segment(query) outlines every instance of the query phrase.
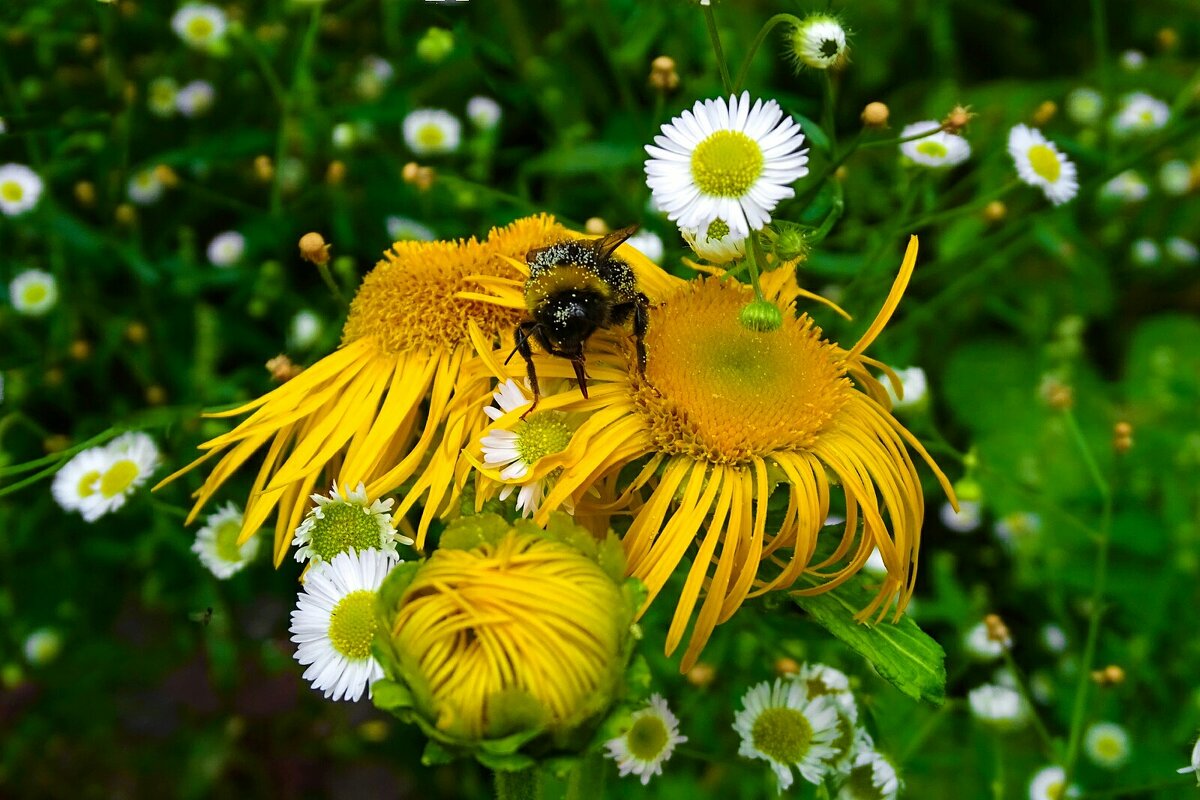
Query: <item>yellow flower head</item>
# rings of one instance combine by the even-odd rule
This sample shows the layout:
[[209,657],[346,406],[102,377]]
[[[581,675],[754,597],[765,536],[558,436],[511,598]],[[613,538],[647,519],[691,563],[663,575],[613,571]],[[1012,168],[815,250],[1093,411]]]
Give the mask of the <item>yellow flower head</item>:
[[274,561],[281,562],[315,486],[364,484],[372,500],[413,478],[413,487],[397,508],[397,519],[423,497],[426,511],[419,528],[417,546],[421,547],[430,520],[454,502],[454,468],[460,449],[487,421],[479,404],[454,403],[457,394],[479,395],[488,392],[486,379],[476,385],[461,381],[461,368],[471,346],[470,335],[490,348],[507,340],[524,311],[482,301],[472,293],[493,280],[501,285],[518,284],[524,276],[512,266],[512,259],[523,259],[528,250],[565,237],[567,232],[550,217],[540,214],[491,231],[485,241],[471,239],[448,242],[398,242],[364,279],[352,303],[339,348],[280,387],[243,406],[210,416],[248,416],[234,429],[199,446],[208,453],[162,483],[171,480],[213,456],[222,456],[197,492],[189,523],[219,487],[257,451],[266,450],[247,503],[240,541],[245,542],[277,508]]
[[[916,440],[890,415],[886,393],[867,368],[888,369],[861,354],[882,329],[898,303],[916,262],[914,237],[892,291],[875,321],[850,351],[825,339],[808,315],[794,313],[796,298],[810,296],[796,286],[792,270],[777,270],[763,275],[765,293],[784,312],[778,329],[759,332],[746,327],[739,317],[755,295],[746,285],[713,277],[678,284],[652,307],[646,343],[649,360],[642,380],[626,334],[597,335],[588,354],[589,399],[574,386],[543,400],[539,408],[588,413],[566,448],[531,465],[525,481],[556,472],[556,480],[533,519],[542,523],[564,502],[579,501],[594,487],[609,487],[630,463],[646,459],[634,478],[605,495],[611,509],[627,506],[635,516],[623,539],[630,574],[645,582],[651,602],[686,555],[692,559],[665,644],[671,654],[695,621],[681,667],[686,672],[694,663],[716,624],[728,620],[746,598],[791,586],[805,573],[818,583],[804,592],[827,591],[858,573],[876,547],[889,569],[876,601],[860,615],[885,614],[896,600],[898,616],[913,590],[924,505],[919,478],[905,445],[912,447],[932,466],[948,495],[951,487]],[[847,519],[841,539],[828,555],[813,558],[835,486],[844,493]],[[536,364],[540,375],[569,378],[571,364],[546,356]],[[768,524],[768,501],[774,498],[783,511]],[[517,412],[494,421],[492,430],[513,424]],[[494,371],[500,360],[484,359]]]

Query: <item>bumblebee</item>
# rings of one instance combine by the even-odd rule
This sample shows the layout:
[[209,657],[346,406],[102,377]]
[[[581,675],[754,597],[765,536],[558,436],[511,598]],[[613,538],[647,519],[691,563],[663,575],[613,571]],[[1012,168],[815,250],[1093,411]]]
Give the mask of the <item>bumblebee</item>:
[[646,363],[645,336],[648,326],[649,299],[639,290],[632,267],[613,252],[637,231],[635,224],[594,240],[567,240],[529,251],[526,257],[530,272],[524,291],[526,307],[530,318],[518,324],[515,334],[515,347],[508,360],[519,351],[526,363],[534,401],[522,417],[532,412],[541,396],[532,354],[531,339],[549,354],[571,360],[583,397],[588,397],[583,346],[596,330],[624,324],[631,318],[639,371],[644,378]]

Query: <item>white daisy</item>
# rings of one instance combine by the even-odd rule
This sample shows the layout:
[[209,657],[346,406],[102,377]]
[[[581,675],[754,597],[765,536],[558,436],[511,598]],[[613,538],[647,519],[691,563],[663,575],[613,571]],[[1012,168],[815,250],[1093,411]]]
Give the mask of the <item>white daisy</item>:
[[829,771],[838,775],[848,775],[858,753],[874,746],[866,730],[858,726],[858,710],[856,701],[850,689],[849,678],[842,672],[828,665],[804,663],[792,679],[805,685],[809,698],[826,697],[834,703],[838,712],[837,737],[830,743],[831,755],[823,761]]
[[817,13],[809,16],[792,29],[791,54],[800,64],[822,70],[840,66],[845,62],[848,56],[847,32],[837,18],[826,14]]
[[968,630],[963,639],[964,647],[970,656],[978,660],[989,661],[999,658],[1003,653],[1006,646],[1011,646],[1011,640],[1006,642],[996,641],[990,634],[988,627],[985,623],[980,622]]
[[1136,239],[1131,245],[1131,259],[1133,263],[1139,266],[1152,266],[1157,264],[1161,258],[1161,253],[1158,244],[1148,238],[1143,238]]
[[661,263],[664,255],[664,244],[662,238],[651,231],[643,230],[637,233],[626,241],[627,244],[643,254],[646,258],[655,263]]
[[354,124],[350,123],[338,123],[333,126],[331,133],[331,142],[336,149],[343,150],[348,150],[354,147],[357,141],[356,128]]
[[227,27],[227,21],[224,12],[216,6],[205,3],[189,2],[180,7],[173,16],[171,23],[172,27],[182,40],[191,47],[202,50],[208,50],[223,37]]
[[147,480],[159,463],[159,451],[150,435],[139,432],[129,432],[118,437],[104,447],[109,462],[95,483],[92,492],[81,498],[78,509],[86,522],[93,522],[103,516],[122,507],[130,495]]
[[[960,164],[968,159],[971,151],[969,143],[961,136],[942,130],[938,130],[928,136],[901,143],[899,147],[903,155],[916,164],[932,168],[948,168]],[[940,123],[934,120],[925,120],[908,125],[901,131],[900,138],[905,138],[938,128]]]
[[967,533],[974,531],[980,526],[982,519],[982,507],[980,502],[971,500],[959,500],[959,509],[957,513],[947,501],[942,504],[939,515],[943,525],[954,532]]
[[1079,795],[1078,787],[1074,785],[1064,788],[1065,772],[1062,767],[1054,766],[1044,768],[1034,775],[1029,787],[1029,800],[1065,800]]
[[52,274],[39,270],[32,269],[23,271],[14,277],[9,286],[10,301],[17,312],[27,316],[41,316],[47,313],[56,303],[58,297],[57,282]]
[[323,322],[319,316],[310,310],[301,310],[294,315],[289,325],[288,336],[289,346],[302,350],[307,349],[315,343],[323,330]]
[[766,760],[777,776],[780,789],[787,789],[793,782],[792,767],[796,768],[807,782],[816,784],[821,782],[826,771],[825,764],[835,753],[831,745],[837,737],[839,715],[835,702],[827,697],[809,698],[804,682],[780,678],[771,683],[763,682],[750,689],[742,699],[743,709],[736,714],[733,728],[741,737],[739,755]]
[[1122,172],[1103,184],[1101,191],[1103,197],[1117,199],[1127,203],[1141,202],[1149,195],[1149,186],[1135,170],[1129,169]]
[[395,69],[388,61],[376,55],[369,55],[363,59],[362,67],[355,77],[355,90],[362,97],[366,99],[375,99],[380,96],[394,77]]
[[1038,514],[1027,512],[1014,512],[1005,516],[996,522],[994,526],[994,531],[997,537],[1004,546],[1009,549],[1016,549],[1024,543],[1036,538],[1041,529],[1041,519]]
[[404,241],[433,241],[436,237],[435,232],[427,226],[410,218],[392,215],[386,218],[387,233],[393,242]]
[[1096,90],[1085,87],[1081,87],[1071,91],[1066,97],[1065,105],[1067,116],[1075,123],[1081,125],[1091,125],[1098,121],[1103,113],[1104,103],[1103,96]]
[[1061,654],[1067,649],[1068,643],[1067,637],[1062,628],[1054,624],[1046,624],[1041,630],[1039,635],[1042,645],[1050,652],[1056,654]]
[[352,551],[338,554],[331,562],[309,571],[291,618],[292,641],[299,644],[294,657],[301,665],[309,665],[302,676],[328,699],[358,701],[365,691],[370,696],[370,684],[383,677],[382,669],[371,655],[371,647],[377,625],[375,611],[376,595],[393,562],[379,550],[373,549],[362,552]]
[[502,115],[501,107],[494,99],[483,96],[474,96],[468,102],[466,108],[466,116],[476,127],[482,130],[493,130],[498,124]]
[[204,526],[199,529],[191,549],[207,569],[218,579],[227,579],[241,570],[254,559],[259,547],[259,537],[252,537],[239,546],[238,541],[243,523],[243,513],[234,503],[230,502],[206,518]]
[[1185,264],[1194,264],[1200,261],[1200,250],[1194,242],[1179,236],[1175,236],[1167,239],[1165,243],[1165,248],[1167,255],[1176,261]]
[[215,236],[208,245],[207,252],[208,259],[214,266],[222,268],[233,266],[240,261],[245,251],[245,237],[237,231],[226,231]]
[[848,777],[839,790],[836,800],[894,800],[898,796],[901,784],[894,766],[880,754],[872,749],[858,753]]
[[719,217],[739,237],[766,226],[778,201],[795,196],[791,184],[807,174],[807,151],[799,125],[773,101],[756,100],[751,108],[749,92],[741,95],[696,102],[692,108],[663,126],[653,145],[644,147],[651,158],[645,162],[646,180],[657,202],[682,229],[698,230]]
[[747,236],[733,233],[724,219],[718,217],[695,228],[680,227],[681,235],[696,254],[702,258],[714,264],[724,264],[744,257]]
[[177,110],[176,103],[178,91],[178,84],[173,78],[164,76],[154,79],[149,85],[147,95],[147,105],[151,112],[156,116],[163,118],[171,117]]
[[923,405],[927,395],[927,376],[921,367],[914,366],[895,370],[900,380],[903,397],[901,398],[896,392],[890,380],[882,381],[892,403],[893,410],[899,410],[917,408]]
[[1111,125],[1114,133],[1121,137],[1145,134],[1159,130],[1165,126],[1170,116],[1170,109],[1166,103],[1143,92],[1135,92],[1121,98],[1117,114],[1113,117]]
[[1009,132],[1008,151],[1015,163],[1018,174],[1022,182],[1041,189],[1052,204],[1059,205],[1074,197],[1079,187],[1075,164],[1058,150],[1054,143],[1046,140],[1039,130],[1018,124]]
[[101,475],[107,471],[112,462],[112,457],[103,446],[86,449],[77,454],[58,470],[51,485],[51,492],[56,502],[66,511],[81,511],[84,500],[96,492]]
[[7,216],[14,216],[27,212],[36,206],[43,191],[44,185],[42,179],[28,166],[16,163],[8,163],[0,166],[0,212]]
[[153,168],[146,168],[135,173],[130,179],[127,186],[127,195],[132,202],[139,205],[151,205],[160,199],[165,189],[157,170]]
[[630,728],[624,733],[606,742],[607,755],[615,761],[622,777],[631,774],[639,776],[643,785],[647,785],[653,776],[662,774],[662,764],[670,758],[676,745],[689,741],[687,737],[679,734],[678,720],[670,710],[665,699],[657,693],[651,696],[646,706],[632,714]]
[[[499,493],[500,500],[505,500],[517,490],[516,509],[525,517],[532,516],[541,504],[553,480],[553,475],[522,482],[533,465],[546,456],[561,452],[570,442],[573,432],[565,413],[547,410],[534,412],[508,430],[493,428],[480,440],[485,468],[499,471],[499,479],[508,482]],[[497,386],[493,396],[495,404],[484,409],[488,417],[495,420],[529,405],[530,399],[515,381],[509,379]]]
[[190,118],[201,116],[208,112],[213,106],[215,98],[215,89],[211,83],[201,80],[190,82],[179,89],[175,98],[177,110],[184,116]]
[[1187,194],[1192,188],[1193,182],[1191,166],[1183,159],[1174,159],[1164,163],[1161,167],[1158,174],[1159,184],[1165,193],[1171,196],[1181,196]]
[[413,540],[394,531],[391,510],[395,500],[368,499],[364,484],[360,483],[355,491],[339,490],[335,481],[329,496],[314,494],[310,496],[315,506],[309,510],[296,531],[292,544],[298,547],[294,558],[299,561],[311,560],[313,565],[330,562],[339,554],[354,550],[365,552],[372,549],[379,550],[387,559],[399,559],[395,543],[413,544]]
[[1190,766],[1184,767],[1177,770],[1179,774],[1193,773],[1197,777],[1198,785],[1200,785],[1200,738],[1198,738],[1193,748],[1190,759],[1191,763]]
[[62,643],[62,636],[57,630],[50,628],[41,628],[30,634],[23,643],[23,651],[27,662],[32,666],[38,667],[46,665],[55,660],[61,651]]
[[986,684],[969,691],[968,699],[972,715],[982,723],[1003,730],[1012,730],[1023,726],[1030,716],[1030,708],[1018,691],[1011,687],[992,684]]
[[1099,766],[1109,770],[1120,768],[1128,761],[1130,753],[1130,738],[1125,728],[1113,722],[1097,722],[1089,726],[1085,734],[1084,743],[1085,752],[1092,761]]
[[1139,71],[1144,68],[1146,61],[1146,57],[1144,53],[1135,49],[1129,49],[1121,53],[1119,60],[1121,65],[1126,71],[1133,72]]
[[459,147],[461,135],[461,126],[458,120],[449,112],[439,109],[418,109],[409,113],[405,118],[402,125],[404,139],[410,150],[417,155],[435,155],[455,152]]

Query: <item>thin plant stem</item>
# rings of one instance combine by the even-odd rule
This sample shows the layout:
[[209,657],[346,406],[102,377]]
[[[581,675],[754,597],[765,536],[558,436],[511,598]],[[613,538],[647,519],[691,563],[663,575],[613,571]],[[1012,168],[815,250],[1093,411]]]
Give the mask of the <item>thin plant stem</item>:
[[835,90],[829,69],[822,71],[823,99],[821,127],[829,140],[830,146],[830,157],[836,160],[837,156],[837,148],[834,111],[835,107]]
[[1010,193],[1020,185],[1020,181],[1012,181],[970,203],[922,217],[907,223],[908,227],[914,230],[934,224],[943,222],[970,213],[980,210],[992,202]]
[[1017,664],[1009,648],[1003,647],[1003,656],[1006,664],[1014,677],[1018,691],[1024,699],[1030,711],[1033,725],[1045,750],[1047,756],[1057,761],[1061,755],[1057,746],[1038,711],[1024,674]]
[[494,784],[496,800],[537,800],[541,797],[540,776],[539,769],[535,766],[518,771],[509,771],[497,770],[494,774]]
[[862,149],[866,149],[897,145],[925,138],[933,135],[943,130],[942,125],[937,127],[906,136],[895,137],[886,139],[874,140],[858,145]]
[[721,44],[719,32],[716,25],[715,16],[711,5],[702,6],[707,28],[716,58],[724,89],[726,94],[731,94],[733,90],[733,85],[730,78],[727,65]]
[[282,181],[283,173],[282,164],[286,151],[288,132],[293,120],[293,116],[297,103],[298,90],[304,78],[307,64],[313,50],[319,29],[321,10],[320,4],[313,7],[295,65],[291,85],[283,96],[279,130],[276,145],[273,176],[270,195],[269,208],[272,216],[279,216],[282,211]]
[[758,301],[766,300],[759,281],[759,264],[766,265],[765,255],[761,245],[757,231],[751,231],[749,238],[751,246],[746,261],[750,274],[751,283]]
[[732,86],[732,92],[736,93],[744,87],[754,56],[773,28],[780,24],[788,22],[797,27],[801,24],[801,20],[792,14],[782,13],[775,15],[766,21],[759,31],[749,50],[744,57]]

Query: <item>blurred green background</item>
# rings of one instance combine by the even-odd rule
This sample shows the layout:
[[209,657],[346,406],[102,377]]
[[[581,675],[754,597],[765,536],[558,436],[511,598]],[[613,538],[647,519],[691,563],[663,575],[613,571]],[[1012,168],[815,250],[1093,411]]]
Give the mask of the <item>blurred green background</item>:
[[[950,701],[939,710],[904,697],[785,601],[754,604],[718,631],[704,658],[713,675],[684,677],[660,653],[668,606],[654,608],[644,624],[655,679],[691,739],[649,787],[610,776],[609,796],[760,798],[776,791],[765,767],[739,758],[731,721],[743,691],[774,674],[779,658],[821,659],[850,673],[879,747],[896,761],[911,798],[1027,798],[1030,775],[1049,762],[1030,730],[998,734],[972,718],[964,698],[999,666],[970,659],[962,638],[987,613],[1001,613],[1014,634],[1016,663],[1043,689],[1038,712],[1056,737],[1067,731],[1086,625],[1101,502],[1060,414],[1044,400],[1046,376],[1073,389],[1078,423],[1116,493],[1109,591],[1096,665],[1121,665],[1126,680],[1097,692],[1088,717],[1119,722],[1131,735],[1131,759],[1114,771],[1084,761],[1076,777],[1088,797],[1177,798],[1196,791],[1174,771],[1185,764],[1200,725],[1200,645],[1188,626],[1200,604],[1200,270],[1172,254],[1169,239],[1200,240],[1200,19],[1194,2],[862,1],[833,4],[852,33],[850,64],[838,76],[833,130],[843,143],[859,131],[862,106],[877,99],[890,106],[892,130],[970,104],[970,162],[942,175],[902,165],[894,146],[859,150],[827,184],[811,185],[828,157],[814,147],[811,175],[778,217],[818,222],[844,192],[845,216],[800,269],[802,286],[836,296],[857,322],[809,310],[833,337],[853,341],[886,296],[907,233],[922,235],[921,263],[902,307],[872,354],[895,366],[921,365],[930,379],[927,403],[902,415],[952,476],[979,485],[983,521],[970,533],[945,528],[932,482],[915,619],[946,647]],[[722,89],[699,7],[687,1],[481,0],[445,5],[396,0],[220,3],[231,24],[219,53],[190,49],[170,28],[177,5],[165,0],[20,0],[0,6],[0,161],[28,164],[46,184],[34,211],[0,219],[0,281],[35,267],[56,276],[58,305],[36,319],[0,302],[0,465],[12,466],[64,450],[121,422],[147,427],[163,449],[164,473],[191,460],[195,444],[225,426],[196,420],[199,410],[257,396],[273,385],[263,363],[282,352],[305,365],[336,346],[345,309],[295,249],[301,234],[319,230],[333,245],[333,275],[346,296],[397,234],[396,216],[424,224],[439,238],[474,234],[540,209],[578,226],[595,216],[615,227],[638,222],[665,241],[664,263],[676,268],[686,249],[671,223],[648,207],[641,150],[664,121]],[[299,567],[258,562],[229,581],[218,581],[197,562],[181,517],[194,476],[89,525],[55,506],[46,479],[13,491],[14,471],[0,473],[0,797],[488,797],[490,777],[478,766],[421,767],[421,738],[367,704],[327,704],[302,681],[286,632]],[[1004,146],[1011,125],[1032,120],[1046,100],[1060,108],[1038,123],[1080,166],[1081,195],[1058,209],[1028,186],[1006,194],[1003,217],[981,203],[1015,176]],[[758,52],[747,86],[806,122],[821,119],[821,82],[791,69],[777,33]],[[464,122],[462,147],[444,156],[417,156],[405,146],[400,123],[419,107],[444,108]],[[802,3],[727,1],[714,6],[727,53],[735,66],[771,13],[813,10]],[[1116,96],[1142,90],[1172,104],[1169,126],[1150,136],[1117,140],[1104,130]],[[1109,107],[1096,125],[1078,124],[1061,111],[1067,92],[1084,85],[1106,92]],[[171,107],[162,78],[211,85],[212,107],[192,117]],[[230,267],[214,266],[205,250],[225,230],[245,236],[244,254]],[[1103,194],[1104,182],[1134,168],[1150,189],[1137,203]],[[498,101],[503,118],[488,132],[464,119],[467,100],[480,94]],[[648,85],[651,59],[665,53],[676,61],[680,86],[665,94]],[[62,646],[51,659],[28,657],[24,643],[39,628],[54,631]],[[1038,514],[1042,524],[1030,535],[997,536],[995,525],[1015,513]],[[156,202],[134,203],[127,185],[145,169],[164,185]],[[1159,172],[1179,160],[1192,171],[1184,192],[1164,189]],[[437,170],[427,190],[401,177],[410,160]],[[1133,425],[1133,449],[1116,455],[1111,433],[1118,420]],[[1065,654],[1040,645],[1045,624],[1065,632]],[[1095,6],[1107,15],[1107,43],[1097,48]],[[227,497],[243,497],[251,478],[240,475]]]

